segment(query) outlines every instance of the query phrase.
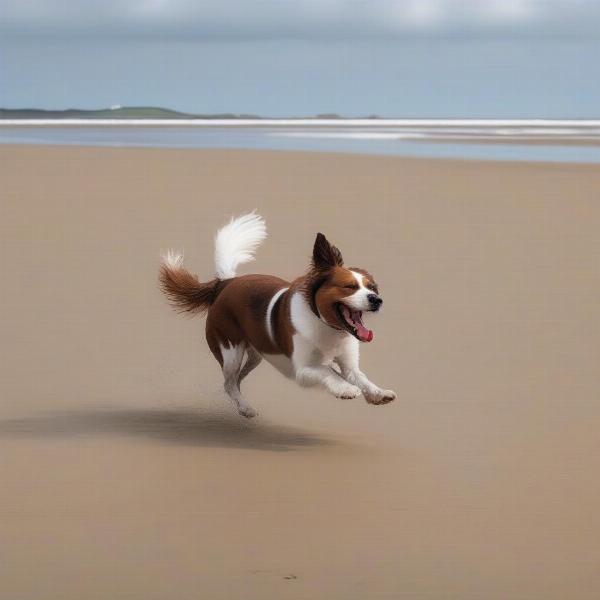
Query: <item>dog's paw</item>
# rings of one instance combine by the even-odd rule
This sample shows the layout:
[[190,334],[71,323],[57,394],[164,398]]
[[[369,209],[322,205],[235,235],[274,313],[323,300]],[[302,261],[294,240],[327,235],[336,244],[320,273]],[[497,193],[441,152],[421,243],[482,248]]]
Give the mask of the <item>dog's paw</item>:
[[258,412],[253,408],[249,405],[244,405],[246,406],[240,406],[238,410],[239,414],[244,417],[249,419],[257,416]]
[[396,395],[394,391],[390,390],[377,390],[377,392],[369,394],[365,394],[365,398],[368,403],[375,405],[380,405],[389,403],[396,399]]
[[332,391],[337,398],[346,399],[352,399],[357,397],[361,394],[361,390],[357,387],[351,384],[347,384],[345,385],[341,385]]

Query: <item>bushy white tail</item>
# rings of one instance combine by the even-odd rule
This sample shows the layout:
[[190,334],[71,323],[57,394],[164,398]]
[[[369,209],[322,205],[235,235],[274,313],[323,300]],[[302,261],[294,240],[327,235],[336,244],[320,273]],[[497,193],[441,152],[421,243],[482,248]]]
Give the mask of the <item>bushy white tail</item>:
[[256,249],[267,236],[265,221],[262,217],[253,212],[236,218],[232,218],[230,222],[218,231],[215,238],[215,256],[216,274],[219,279],[225,279],[235,277],[238,266],[253,260]]

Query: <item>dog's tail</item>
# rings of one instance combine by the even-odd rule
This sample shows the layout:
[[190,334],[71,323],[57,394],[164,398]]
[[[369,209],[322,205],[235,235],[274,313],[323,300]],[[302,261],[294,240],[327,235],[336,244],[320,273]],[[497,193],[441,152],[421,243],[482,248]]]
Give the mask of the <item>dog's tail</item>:
[[226,279],[235,277],[238,266],[253,260],[256,249],[267,236],[264,218],[252,212],[233,219],[218,231],[215,238],[215,256],[216,274],[219,279]]
[[159,285],[162,290],[175,310],[194,314],[206,311],[214,301],[219,291],[219,279],[214,279],[204,283],[200,282],[197,277],[188,271],[183,265],[183,254],[169,250],[162,258],[159,274]]
[[263,218],[253,212],[233,219],[218,231],[215,238],[215,256],[216,278],[203,283],[183,266],[183,254],[170,250],[163,256],[159,274],[159,285],[173,307],[180,312],[199,313],[208,309],[223,288],[222,280],[235,277],[237,267],[252,260],[256,249],[266,236],[266,227]]

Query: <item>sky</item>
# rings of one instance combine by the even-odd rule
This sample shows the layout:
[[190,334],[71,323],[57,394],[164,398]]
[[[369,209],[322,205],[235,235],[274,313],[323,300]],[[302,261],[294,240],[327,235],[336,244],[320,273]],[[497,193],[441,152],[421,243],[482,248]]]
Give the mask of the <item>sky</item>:
[[334,112],[349,116],[378,115],[392,117],[537,117],[600,118],[600,1],[594,0],[49,0],[0,0],[0,107],[93,108],[114,105],[152,105],[199,113],[223,112],[252,113],[267,116],[300,116]]

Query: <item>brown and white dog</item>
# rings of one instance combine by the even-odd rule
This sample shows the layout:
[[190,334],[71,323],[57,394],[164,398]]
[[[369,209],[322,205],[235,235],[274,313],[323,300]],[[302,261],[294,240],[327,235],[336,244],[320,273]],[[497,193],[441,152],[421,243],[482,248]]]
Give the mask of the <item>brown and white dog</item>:
[[240,383],[264,358],[286,376],[294,379],[302,386],[320,386],[338,398],[354,398],[362,394],[370,404],[384,404],[396,399],[396,394],[390,390],[384,390],[373,384],[359,368],[359,341],[370,342],[374,335],[362,322],[363,311],[378,312],[382,303],[378,288],[372,276],[364,269],[344,267],[341,252],[320,233],[316,236],[311,264],[307,274],[289,282],[274,276],[253,274],[236,276],[236,267],[253,259],[256,248],[267,237],[264,219],[253,212],[232,220],[217,233],[215,240],[216,277],[204,284],[183,267],[183,255],[170,251],[164,256],[160,271],[160,285],[173,307],[181,312],[196,313],[207,311],[206,338],[211,351],[222,367],[225,390],[241,415],[249,418],[258,414],[241,396]]

